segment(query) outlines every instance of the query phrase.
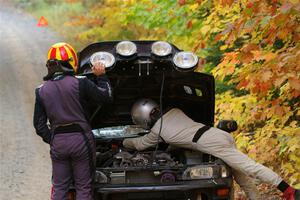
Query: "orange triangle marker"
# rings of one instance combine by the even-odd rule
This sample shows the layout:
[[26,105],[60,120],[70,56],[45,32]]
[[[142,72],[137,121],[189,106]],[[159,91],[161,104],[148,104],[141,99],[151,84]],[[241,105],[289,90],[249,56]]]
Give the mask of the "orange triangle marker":
[[46,20],[44,16],[41,16],[39,20],[37,25],[38,27],[47,26],[48,25],[48,21]]

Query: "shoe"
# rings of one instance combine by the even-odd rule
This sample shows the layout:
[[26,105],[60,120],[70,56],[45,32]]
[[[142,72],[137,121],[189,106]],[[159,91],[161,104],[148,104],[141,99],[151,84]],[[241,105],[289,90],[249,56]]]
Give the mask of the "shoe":
[[295,200],[300,200],[300,190],[298,189],[296,191],[295,189],[295,194],[294,197],[295,195]]

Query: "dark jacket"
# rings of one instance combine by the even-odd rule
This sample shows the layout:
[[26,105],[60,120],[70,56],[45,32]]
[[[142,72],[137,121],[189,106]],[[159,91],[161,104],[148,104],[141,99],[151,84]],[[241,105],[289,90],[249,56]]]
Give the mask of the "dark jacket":
[[[65,76],[61,75],[56,77],[53,79],[46,82],[35,90],[36,97],[33,121],[34,126],[38,135],[41,136],[44,142],[49,143],[54,129],[59,126],[74,123],[79,124],[86,132],[91,130],[89,119],[92,113],[89,112],[90,104],[101,105],[112,101],[112,89],[108,78],[105,75],[96,77],[96,84],[85,77]],[[48,125],[49,121],[50,127]]]

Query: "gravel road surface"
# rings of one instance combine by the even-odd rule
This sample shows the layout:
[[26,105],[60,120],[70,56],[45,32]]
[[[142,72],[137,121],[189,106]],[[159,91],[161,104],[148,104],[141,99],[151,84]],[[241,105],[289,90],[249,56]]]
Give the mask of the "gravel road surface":
[[0,200],[42,200],[49,199],[49,195],[51,182],[51,163],[49,157],[49,148],[35,133],[32,124],[32,119],[34,103],[34,90],[38,85],[42,83],[42,76],[46,73],[45,62],[47,51],[51,44],[58,41],[58,37],[46,28],[40,28],[36,26],[37,22],[33,17],[7,5],[0,0],[0,86],[0,184]]

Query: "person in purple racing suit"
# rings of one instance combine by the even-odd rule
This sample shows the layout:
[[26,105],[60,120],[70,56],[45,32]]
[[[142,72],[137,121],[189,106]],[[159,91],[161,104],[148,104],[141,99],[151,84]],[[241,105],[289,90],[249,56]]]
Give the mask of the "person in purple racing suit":
[[92,184],[93,180],[95,155],[95,143],[89,120],[92,113],[89,113],[88,104],[94,103],[99,106],[112,101],[112,91],[109,79],[105,75],[105,66],[99,63],[92,67],[92,71],[96,77],[96,84],[85,77],[78,77],[73,75],[77,70],[77,66],[75,61],[77,61],[76,53],[72,52],[71,46],[65,43],[59,43],[52,46],[49,51],[47,64],[48,74],[44,77],[45,83],[38,87],[35,91],[36,96],[33,121],[36,132],[46,143],[50,144],[50,154],[52,162],[52,176],[53,192],[51,199],[56,200],[66,200],[68,190],[73,180],[76,191],[76,200],[93,200],[93,194]]

